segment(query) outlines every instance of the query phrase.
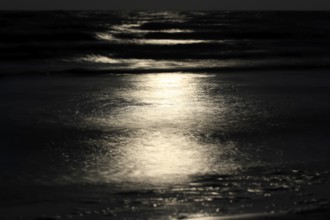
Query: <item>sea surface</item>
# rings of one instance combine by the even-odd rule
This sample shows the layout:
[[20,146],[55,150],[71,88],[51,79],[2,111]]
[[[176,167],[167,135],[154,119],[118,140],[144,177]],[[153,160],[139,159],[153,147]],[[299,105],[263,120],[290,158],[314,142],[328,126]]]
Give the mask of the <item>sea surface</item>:
[[[252,193],[266,193],[290,189],[299,191],[299,184],[306,183],[327,173],[330,168],[330,12],[234,12],[226,11],[202,12],[139,11],[131,12],[100,11],[10,12],[1,11],[0,19],[0,187],[63,187],[100,185],[108,187],[107,191],[118,193],[127,190],[156,189],[166,189],[180,185],[190,186],[196,181],[211,182],[215,187],[224,179],[233,177],[237,183],[250,181],[249,190],[243,185],[236,185],[242,191]],[[25,194],[0,194],[9,201],[17,199],[26,200]],[[198,195],[213,199],[220,190],[212,189]],[[197,190],[189,189],[180,189],[181,196],[188,198]],[[174,190],[170,193],[157,194],[157,198],[177,198]],[[226,185],[230,192],[234,185]],[[254,183],[248,175],[255,176]],[[279,170],[282,180],[277,179]]]
[[247,12],[215,11],[211,12],[195,11],[191,12],[149,11],[57,11],[33,12],[17,11],[11,12],[1,11],[0,16],[0,58],[1,74],[32,74],[73,73],[80,74],[94,72],[110,73],[181,72],[179,71],[207,73],[211,71],[218,73],[224,70],[269,69],[293,69],[322,68],[329,67],[329,42],[330,30],[329,26],[330,12]]

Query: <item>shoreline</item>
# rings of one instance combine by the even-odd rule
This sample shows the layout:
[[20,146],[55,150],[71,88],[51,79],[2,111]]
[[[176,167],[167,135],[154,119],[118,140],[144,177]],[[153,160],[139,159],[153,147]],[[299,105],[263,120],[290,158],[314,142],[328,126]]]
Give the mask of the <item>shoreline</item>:
[[1,203],[0,214],[2,219],[9,220],[19,219],[26,220],[31,219],[36,220],[71,219],[76,220],[95,219],[99,220],[108,219],[180,219],[203,220],[262,219],[327,219],[330,215],[330,194],[328,190],[330,183],[329,171],[319,172],[315,171],[311,172],[300,170],[274,170],[269,172],[265,170],[263,174],[259,173],[251,173],[232,175],[209,176],[189,183],[172,186],[144,189],[121,190],[114,192],[108,185],[98,186],[87,185],[64,187],[35,187],[31,188],[15,187],[1,188],[2,194],[7,193],[12,190],[12,195],[6,195],[14,200],[9,203],[4,203],[5,195]]

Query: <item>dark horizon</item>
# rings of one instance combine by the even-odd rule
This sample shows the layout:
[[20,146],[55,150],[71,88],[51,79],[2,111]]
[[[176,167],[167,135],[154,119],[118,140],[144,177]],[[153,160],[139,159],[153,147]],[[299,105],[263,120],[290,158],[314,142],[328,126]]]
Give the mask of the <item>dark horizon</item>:
[[120,11],[127,12],[137,12],[141,11],[160,12],[212,12],[314,12],[312,13],[319,12],[325,12],[325,13],[329,12],[330,14],[330,9],[318,10],[297,10],[293,9],[283,10],[270,10],[272,9],[267,10],[247,9],[248,10],[242,9],[238,10],[232,9],[216,9],[212,10],[204,9],[199,10],[199,9],[192,10],[184,9],[173,9],[169,10],[155,9],[106,9],[0,9],[0,12],[77,12],[81,11],[92,12],[107,12],[105,11],[112,12],[116,12]]
[[259,0],[228,0],[220,2],[216,0],[208,0],[193,2],[186,0],[177,1],[173,0],[165,1],[156,1],[148,0],[134,1],[130,0],[114,1],[96,0],[92,2],[84,0],[82,1],[71,0],[70,2],[62,0],[49,2],[51,1],[33,0],[29,1],[17,0],[13,0],[9,2],[0,2],[0,10],[173,10],[177,11],[196,10],[230,10],[267,11],[325,11],[330,10],[330,2],[322,0],[309,1],[307,0],[293,0],[289,1],[281,0],[271,0],[267,1]]

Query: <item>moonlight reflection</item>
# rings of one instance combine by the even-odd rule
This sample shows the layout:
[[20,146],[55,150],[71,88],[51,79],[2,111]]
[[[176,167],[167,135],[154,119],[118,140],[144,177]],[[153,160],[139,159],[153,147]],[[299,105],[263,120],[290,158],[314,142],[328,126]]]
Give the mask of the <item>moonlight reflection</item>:
[[208,136],[205,132],[214,117],[222,118],[227,109],[218,99],[216,104],[209,99],[205,90],[199,87],[201,80],[212,75],[194,74],[177,74],[165,73],[163,74],[150,74],[142,76],[128,76],[130,83],[130,89],[125,88],[125,92],[118,91],[118,95],[123,100],[132,104],[120,107],[116,110],[117,114],[109,114],[103,113],[104,117],[93,118],[93,122],[107,130],[128,128],[119,135],[100,140],[99,144],[104,146],[110,153],[95,155],[95,160],[99,162],[91,174],[96,175],[104,182],[121,182],[176,183],[189,180],[191,176],[232,172],[240,166],[231,159],[235,147],[233,143],[221,143],[214,139],[205,140],[200,136]]

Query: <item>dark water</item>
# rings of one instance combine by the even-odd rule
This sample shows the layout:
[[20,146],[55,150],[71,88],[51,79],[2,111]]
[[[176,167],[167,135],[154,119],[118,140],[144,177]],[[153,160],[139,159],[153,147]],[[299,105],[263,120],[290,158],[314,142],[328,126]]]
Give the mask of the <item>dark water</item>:
[[0,65],[2,74],[20,73],[25,74],[69,72],[79,74],[101,72],[109,73],[128,72],[175,72],[179,71],[192,72],[201,72],[243,69],[291,69],[322,68],[329,66],[329,42],[330,30],[328,26],[330,16],[329,12],[193,12],[154,12],[150,11],[132,12],[78,12],[0,12],[1,31],[0,36]]
[[0,176],[2,185],[17,184],[59,185],[64,184],[108,184],[127,187],[158,186],[188,182],[196,178],[212,175],[239,174],[248,170],[276,168],[329,169],[330,80],[328,73],[330,41],[330,14],[326,12],[1,12],[0,47],[0,70],[3,77],[0,81],[0,147]]

